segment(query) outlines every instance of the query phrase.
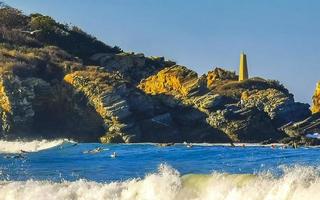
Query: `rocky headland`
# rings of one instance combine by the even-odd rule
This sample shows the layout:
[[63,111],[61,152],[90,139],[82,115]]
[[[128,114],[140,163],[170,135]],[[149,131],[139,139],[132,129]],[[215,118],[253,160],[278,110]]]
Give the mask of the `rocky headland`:
[[123,52],[119,47],[111,47],[84,32],[79,28],[58,23],[50,17],[39,14],[25,15],[13,8],[3,6],[0,10],[0,137],[10,139],[25,138],[69,138],[84,142],[122,143],[143,142],[252,142],[303,141],[305,134],[318,130],[320,118],[318,113],[320,109],[320,89],[319,84],[314,96],[312,112],[307,104],[295,102],[294,97],[286,88],[277,81],[257,77],[239,82],[237,74],[217,67],[202,76],[184,66],[179,65],[162,57],[147,57],[143,54]]

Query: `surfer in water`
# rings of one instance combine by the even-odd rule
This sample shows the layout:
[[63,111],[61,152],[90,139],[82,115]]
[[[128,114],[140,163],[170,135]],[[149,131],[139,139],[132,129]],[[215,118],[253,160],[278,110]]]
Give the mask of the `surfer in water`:
[[109,156],[112,158],[116,158],[118,156],[116,152],[114,152]]
[[94,154],[99,153],[103,151],[103,148],[102,147],[97,147],[97,148],[90,150],[82,152],[85,154]]
[[21,154],[26,154],[31,152],[29,152],[24,150],[20,150]]

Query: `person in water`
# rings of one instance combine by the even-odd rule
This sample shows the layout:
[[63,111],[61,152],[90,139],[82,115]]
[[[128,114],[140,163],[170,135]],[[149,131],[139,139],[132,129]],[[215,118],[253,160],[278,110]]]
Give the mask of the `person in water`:
[[192,148],[194,146],[192,145],[194,144],[190,143],[186,145],[188,149],[189,148]]
[[114,152],[109,156],[112,158],[116,158],[117,157],[117,153],[115,152]]
[[293,148],[296,149],[298,148],[298,146],[296,142],[294,141],[292,145]]
[[22,154],[31,153],[29,152],[24,150],[20,150],[20,151]]
[[100,147],[90,150],[82,152],[85,154],[91,153],[89,154],[94,154],[99,153],[103,151],[103,148],[101,147]]

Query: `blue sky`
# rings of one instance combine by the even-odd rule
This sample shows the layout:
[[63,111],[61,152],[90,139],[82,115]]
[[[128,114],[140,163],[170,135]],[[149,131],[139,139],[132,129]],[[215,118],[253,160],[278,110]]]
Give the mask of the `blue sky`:
[[142,52],[147,55],[164,56],[188,67],[202,74],[218,66],[237,71],[240,51],[246,51],[248,58],[250,76],[259,76],[268,79],[276,79],[280,81],[294,93],[297,101],[311,103],[311,98],[317,82],[320,78],[320,1],[316,0],[302,1],[298,0],[166,0],[48,0],[4,0],[10,5],[20,9],[26,13],[37,12],[51,16],[61,22],[76,25],[110,45],[116,45],[127,51]]

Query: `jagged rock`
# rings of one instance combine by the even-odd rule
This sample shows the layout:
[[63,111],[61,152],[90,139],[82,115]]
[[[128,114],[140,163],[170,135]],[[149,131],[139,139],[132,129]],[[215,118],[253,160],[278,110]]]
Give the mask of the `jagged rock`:
[[95,110],[103,120],[105,130],[111,133],[129,135],[127,134],[136,135],[140,135],[139,130],[130,125],[132,122],[134,120],[127,101],[125,97],[129,90],[126,85],[126,81],[117,75],[105,72],[89,71],[79,71],[74,73],[66,75],[64,79],[66,83],[70,85],[76,92],[81,93],[88,99],[88,102]]
[[312,112],[315,113],[320,112],[320,82],[318,82],[313,98],[313,103]]
[[199,109],[208,110],[213,111],[211,110],[221,109],[225,104],[225,100],[224,96],[217,94],[208,94],[198,97],[196,97],[193,102],[195,105],[195,106],[199,108]]
[[256,107],[261,110],[267,113],[272,120],[275,126],[279,127],[290,122],[298,121],[304,119],[310,115],[309,105],[301,103],[295,103],[292,94],[286,94],[276,89],[270,88],[271,89],[261,90],[246,91],[242,93],[242,99],[243,106],[248,107]]
[[154,95],[161,94],[171,95],[177,97],[184,97],[188,95],[193,94],[204,86],[199,82],[198,75],[194,71],[190,70],[183,66],[176,65],[171,67],[163,69],[155,75],[141,81],[138,87],[146,93]]
[[101,66],[102,66],[109,72],[113,72],[118,71],[133,82],[138,83],[142,78],[146,78],[165,67],[170,66],[176,63],[169,61],[165,61],[164,57],[149,57],[151,58],[146,57],[142,54],[126,53],[123,52],[118,54],[99,53],[91,56],[91,60],[95,61]]
[[30,128],[30,124],[32,124],[34,114],[35,114],[32,108],[32,100],[34,99],[35,95],[33,90],[25,86],[25,84],[16,76],[12,74],[8,73],[0,76],[0,102],[2,122],[2,127],[1,134],[8,136],[9,133],[16,132],[22,132],[27,130]]
[[124,141],[122,136],[118,134],[109,134],[102,136],[100,139],[101,142],[104,143],[122,143],[126,142]]
[[301,146],[316,146],[320,145],[320,140],[318,139],[309,138],[302,136],[295,136],[291,137],[287,137],[279,141],[282,143],[291,146],[295,148]]
[[98,61],[101,66],[105,66],[105,68],[109,71],[126,71],[130,68],[135,67],[143,67],[145,64],[146,59],[144,55],[142,54],[135,54],[123,53],[115,54],[99,53],[92,56],[91,59],[95,61]]
[[232,105],[223,110],[220,110],[216,112],[212,112],[207,119],[208,122],[211,126],[223,131],[230,137],[232,141],[237,142],[261,142],[268,139],[273,138],[280,138],[281,136],[272,125],[270,118],[263,112],[255,108],[241,108],[235,105]]
[[289,136],[293,138],[298,138],[296,142],[303,141],[300,143],[309,143],[313,145],[314,141],[310,139],[307,140],[303,139],[307,134],[318,133],[320,132],[320,114],[319,109],[320,101],[320,81],[317,85],[316,90],[313,97],[313,105],[312,109],[313,115],[309,116],[311,117],[306,117],[297,122],[291,122],[279,128],[283,131]]
[[229,80],[234,80],[234,81],[238,80],[238,77],[235,72],[231,72],[220,68],[216,68],[212,71],[209,71],[207,74],[207,87],[209,87],[209,88],[218,81]]
[[289,136],[292,137],[303,136],[309,133],[313,133],[320,132],[320,113],[316,113],[311,116],[301,121],[294,123],[290,123],[280,128]]
[[80,71],[66,75],[64,79],[67,85],[75,91],[72,93],[82,93],[86,98],[88,103],[104,121],[105,135],[101,137],[101,142],[166,142],[201,141],[216,142],[229,141],[225,135],[209,126],[206,121],[206,115],[191,106],[186,106],[173,97],[169,96],[149,96],[128,84],[126,80],[112,73],[88,70],[90,71]]

